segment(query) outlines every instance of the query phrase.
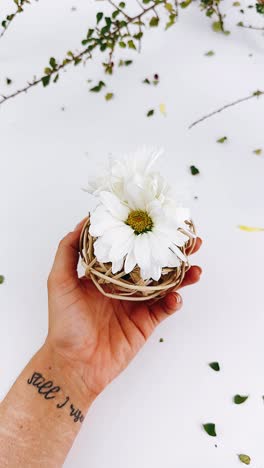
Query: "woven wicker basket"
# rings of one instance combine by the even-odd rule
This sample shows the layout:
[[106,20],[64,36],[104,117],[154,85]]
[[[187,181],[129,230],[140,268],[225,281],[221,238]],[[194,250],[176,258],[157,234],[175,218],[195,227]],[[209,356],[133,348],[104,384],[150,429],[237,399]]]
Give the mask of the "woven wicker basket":
[[[180,285],[186,273],[190,267],[189,262],[181,262],[180,266],[172,268],[168,267],[162,269],[162,273],[161,277],[158,281],[150,280],[146,281],[141,278],[139,267],[136,266],[132,272],[128,274],[123,270],[114,275],[111,270],[111,263],[102,263],[98,262],[94,254],[93,245],[96,239],[90,235],[89,231],[90,223],[90,216],[84,224],[80,238],[80,252],[83,266],[85,270],[85,276],[91,279],[100,292],[108,297],[121,300],[142,301],[162,297],[170,291],[177,289]],[[191,254],[195,244],[195,238],[190,237],[185,246],[181,249],[184,254]],[[195,228],[192,222],[188,220],[188,228],[195,234]]]

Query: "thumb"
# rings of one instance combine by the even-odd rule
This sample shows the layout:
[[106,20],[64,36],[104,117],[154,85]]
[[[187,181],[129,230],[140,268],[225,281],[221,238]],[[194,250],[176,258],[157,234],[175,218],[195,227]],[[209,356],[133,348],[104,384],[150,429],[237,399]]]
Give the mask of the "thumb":
[[79,240],[82,228],[84,224],[86,218],[80,222],[73,231],[68,233],[60,242],[57,250],[52,268],[49,279],[57,284],[67,282],[73,279],[74,280],[78,279],[77,270],[78,261],[79,257]]

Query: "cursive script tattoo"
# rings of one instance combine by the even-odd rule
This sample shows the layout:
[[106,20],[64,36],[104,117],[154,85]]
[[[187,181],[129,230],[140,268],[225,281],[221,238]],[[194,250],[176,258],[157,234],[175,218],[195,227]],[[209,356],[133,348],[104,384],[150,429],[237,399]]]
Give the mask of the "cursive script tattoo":
[[[57,399],[60,397],[60,393],[63,393],[61,387],[56,385],[50,380],[46,380],[42,374],[38,372],[34,372],[30,378],[27,381],[28,384],[33,386],[33,387],[37,388],[38,393],[43,396],[45,400],[50,400]],[[56,408],[60,410],[68,407],[69,415],[75,423],[79,422],[82,423],[84,419],[84,415],[82,414],[81,410],[75,407],[70,401],[70,397],[66,396],[63,401],[56,404]]]

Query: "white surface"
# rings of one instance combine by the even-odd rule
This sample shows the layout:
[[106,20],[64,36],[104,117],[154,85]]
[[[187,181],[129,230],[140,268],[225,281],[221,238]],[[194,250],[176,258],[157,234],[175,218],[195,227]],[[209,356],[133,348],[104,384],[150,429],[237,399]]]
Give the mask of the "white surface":
[[[179,24],[168,32],[154,31],[147,35],[141,56],[134,55],[135,64],[127,69],[118,69],[113,77],[104,79],[116,96],[112,102],[105,102],[103,95],[91,95],[86,79],[93,78],[95,82],[104,76],[98,58],[86,67],[68,70],[57,85],[45,89],[41,87],[0,107],[1,157],[0,188],[1,201],[0,264],[7,281],[0,288],[0,348],[1,364],[0,398],[2,398],[21,369],[43,341],[47,330],[46,279],[58,241],[88,210],[88,196],[80,190],[99,163],[104,162],[107,155],[132,149],[143,143],[165,146],[167,155],[162,169],[172,182],[178,177],[191,186],[191,193],[200,199],[191,204],[199,232],[204,239],[204,247],[194,260],[204,267],[201,283],[183,292],[184,309],[161,326],[127,370],[109,386],[95,403],[65,464],[66,468],[207,468],[238,467],[237,453],[248,453],[252,458],[252,467],[263,468],[263,400],[264,389],[263,340],[263,247],[264,233],[249,233],[238,231],[237,224],[264,226],[263,199],[264,156],[254,156],[252,149],[264,147],[263,126],[264,101],[252,101],[223,113],[190,131],[186,128],[192,120],[230,101],[260,88],[263,83],[263,36],[259,33],[235,28],[236,21],[246,19],[234,8],[230,8],[232,36],[227,37],[211,32],[209,21],[195,7],[183,13]],[[1,89],[3,93],[17,87],[42,70],[51,55],[59,57],[82,38],[102,4],[81,0],[57,2],[46,0],[29,6],[0,42]],[[216,441],[201,430],[201,423],[215,421],[219,436]],[[146,111],[161,104],[166,103],[167,118],[158,113],[152,118],[145,118]],[[154,73],[160,73],[160,86],[146,87],[140,81]],[[241,407],[231,403],[235,393],[250,394],[250,399]],[[202,174],[195,178],[189,175],[188,168],[191,162],[198,166]],[[223,369],[217,375],[206,363],[218,359]],[[216,139],[225,135],[230,139],[225,145],[216,144]],[[15,81],[12,88],[3,83],[7,75]],[[214,57],[203,57],[210,48],[217,52]],[[76,12],[71,11],[72,4],[78,8]]]

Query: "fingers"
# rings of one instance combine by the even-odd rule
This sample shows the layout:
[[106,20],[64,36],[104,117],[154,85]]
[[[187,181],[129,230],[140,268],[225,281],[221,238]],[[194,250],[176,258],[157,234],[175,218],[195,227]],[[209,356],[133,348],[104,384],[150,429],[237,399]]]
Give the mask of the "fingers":
[[170,292],[165,296],[155,303],[149,307],[150,313],[154,322],[156,326],[168,317],[177,311],[182,307],[182,300],[181,295],[175,292]]
[[180,286],[181,287],[183,287],[194,284],[199,281],[202,273],[202,271],[201,267],[197,266],[192,266],[186,273],[184,278]]
[[73,231],[69,233],[60,241],[50,275],[50,280],[56,281],[56,283],[64,283],[69,281],[72,279],[77,279],[77,267],[79,256],[79,240],[82,228],[86,219],[86,218],[80,222]]
[[[197,237],[195,243],[195,245],[192,251],[192,254],[196,253],[200,248],[202,244],[202,239],[199,237]],[[189,253],[190,249],[187,249],[187,254]]]

